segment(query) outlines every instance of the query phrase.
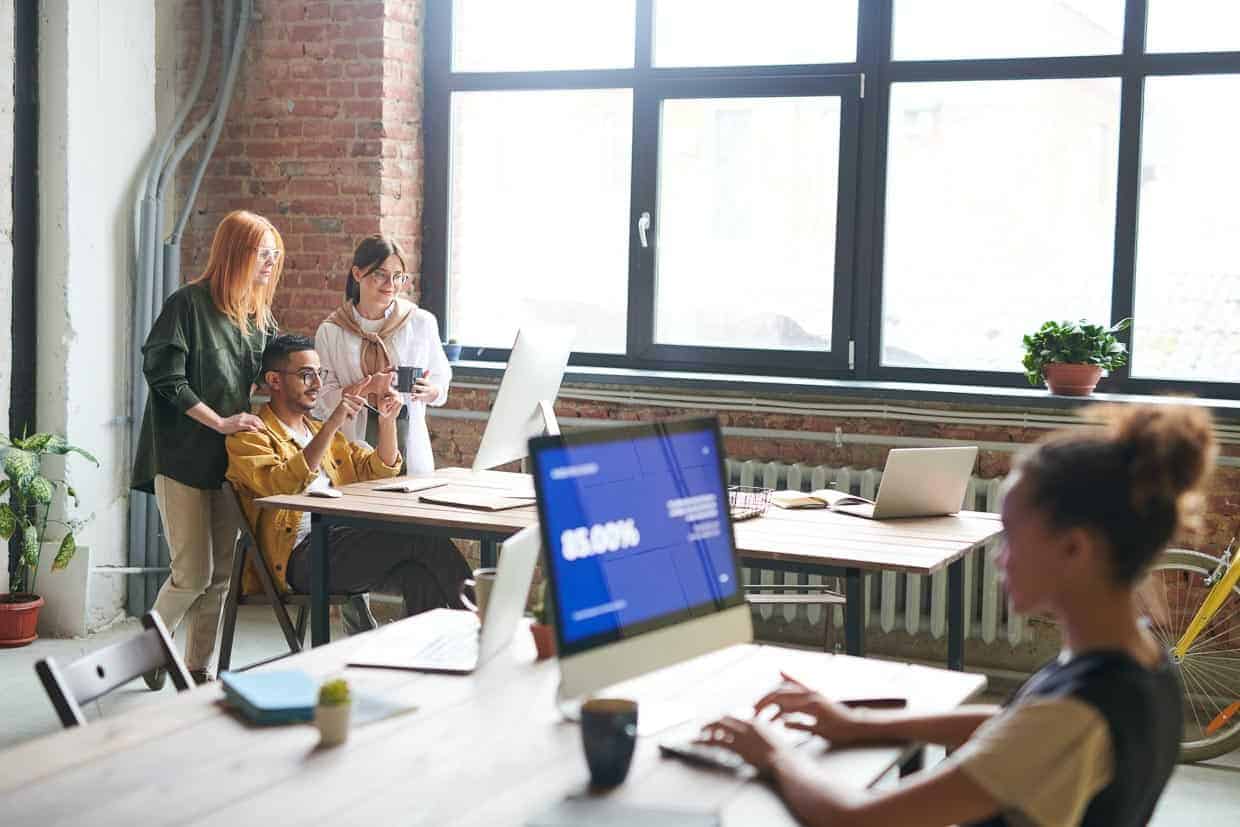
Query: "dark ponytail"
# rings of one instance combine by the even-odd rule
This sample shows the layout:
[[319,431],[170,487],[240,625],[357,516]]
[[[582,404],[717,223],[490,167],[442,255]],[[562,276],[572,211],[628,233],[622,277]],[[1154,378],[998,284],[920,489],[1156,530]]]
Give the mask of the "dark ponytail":
[[357,246],[354,253],[351,268],[346,275],[345,290],[346,300],[356,305],[360,298],[360,290],[358,282],[353,276],[353,267],[359,268],[363,278],[381,265],[388,258],[394,255],[400,259],[402,268],[407,270],[407,263],[402,249],[395,239],[379,234],[373,234],[363,239]]
[[1100,430],[1054,434],[1018,462],[1017,468],[1029,483],[1033,502],[1059,529],[1081,526],[1097,530],[1111,545],[1117,582],[1133,584],[1180,527],[1197,523],[1203,498],[1200,491],[1214,462],[1216,449],[1210,417],[1203,411],[1183,405],[1101,406],[1088,407],[1083,413],[1087,419],[1101,426]]

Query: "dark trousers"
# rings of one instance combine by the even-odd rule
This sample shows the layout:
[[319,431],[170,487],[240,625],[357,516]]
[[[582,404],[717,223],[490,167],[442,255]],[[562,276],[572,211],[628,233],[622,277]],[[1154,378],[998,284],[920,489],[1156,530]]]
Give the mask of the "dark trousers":
[[[337,526],[328,531],[329,591],[333,593],[354,593],[360,596],[342,608],[347,633],[351,634],[374,627],[375,623],[360,593],[371,591],[395,591],[403,595],[406,617],[437,608],[465,608],[460,597],[463,582],[471,576],[469,566],[454,543],[449,538],[386,532],[382,530]],[[296,591],[309,592],[310,582],[309,537],[293,549],[288,566],[288,582]]]

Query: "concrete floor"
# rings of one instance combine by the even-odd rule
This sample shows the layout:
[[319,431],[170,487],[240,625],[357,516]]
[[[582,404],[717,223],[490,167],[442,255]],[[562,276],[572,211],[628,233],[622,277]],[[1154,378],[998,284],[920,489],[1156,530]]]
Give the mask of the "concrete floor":
[[[33,670],[34,662],[50,655],[66,662],[84,653],[135,633],[141,627],[132,619],[83,639],[46,639],[17,650],[0,650],[0,750],[25,740],[58,730],[60,725]],[[1161,800],[1152,823],[1153,827],[1233,827],[1240,822],[1240,751],[1208,763],[1178,767]],[[241,607],[233,663],[242,665],[286,652],[283,639],[268,608]],[[115,715],[132,708],[159,701],[162,696],[175,691],[170,682],[161,693],[151,693],[140,680],[134,680],[87,708],[88,717]],[[339,637],[343,631],[336,626],[332,636]]]

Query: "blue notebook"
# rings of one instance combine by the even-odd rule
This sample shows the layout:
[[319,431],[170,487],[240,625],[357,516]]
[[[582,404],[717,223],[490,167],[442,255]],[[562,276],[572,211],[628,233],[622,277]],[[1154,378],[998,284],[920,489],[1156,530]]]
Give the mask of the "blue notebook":
[[251,722],[263,725],[313,721],[319,686],[308,674],[297,670],[238,673],[224,672],[220,677],[228,703]]

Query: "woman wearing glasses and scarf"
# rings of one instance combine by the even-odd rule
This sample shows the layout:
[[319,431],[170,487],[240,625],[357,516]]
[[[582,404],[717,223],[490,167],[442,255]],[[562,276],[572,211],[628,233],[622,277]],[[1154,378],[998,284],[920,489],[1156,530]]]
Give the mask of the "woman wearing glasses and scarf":
[[[341,390],[371,375],[384,374],[380,382],[389,383],[398,365],[421,368],[423,373],[407,396],[406,411],[397,422],[398,438],[409,474],[434,471],[434,461],[425,418],[427,405],[439,406],[445,404],[452,372],[440,341],[437,321],[433,314],[400,295],[410,281],[404,253],[394,239],[375,234],[367,237],[357,246],[346,282],[344,303],[319,326],[315,339],[316,349],[323,367],[329,370],[315,413],[322,419],[339,403]],[[375,444],[376,416],[365,408],[340,431],[347,439]],[[369,405],[375,408],[381,390],[376,384],[370,394]]]
[[[206,269],[200,276],[168,297],[142,348],[145,377],[150,389],[133,471],[133,488],[155,494],[171,556],[171,572],[153,606],[171,632],[184,620],[188,626],[185,662],[196,682],[208,681],[223,601],[229,585],[237,525],[235,505],[225,499],[233,494],[222,489],[228,461],[224,437],[235,432],[262,430],[262,422],[250,412],[251,385],[259,371],[263,349],[277,330],[270,308],[282,269],[283,243],[280,235],[267,219],[247,211],[234,211],[223,218],[215,233]],[[151,689],[161,689],[166,675],[159,669],[144,676]]]

